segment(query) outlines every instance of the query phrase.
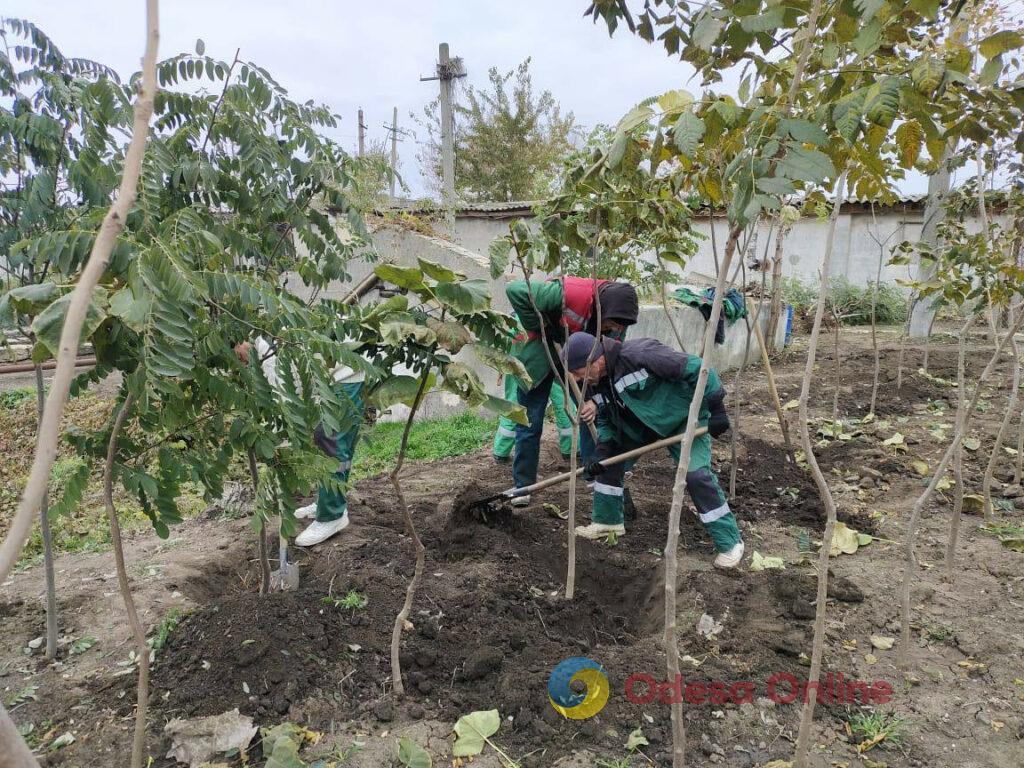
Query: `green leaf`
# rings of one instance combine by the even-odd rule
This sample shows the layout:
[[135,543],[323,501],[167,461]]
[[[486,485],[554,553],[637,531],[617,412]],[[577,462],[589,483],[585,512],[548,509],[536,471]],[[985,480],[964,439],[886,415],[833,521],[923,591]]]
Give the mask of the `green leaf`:
[[680,152],[688,158],[692,159],[696,153],[700,141],[703,137],[706,129],[705,122],[690,110],[681,114],[673,129],[673,140]]
[[466,757],[479,755],[482,751],[486,740],[499,730],[500,724],[500,719],[497,709],[493,710],[473,712],[460,718],[453,728],[457,738],[452,750],[452,756],[457,757]]
[[883,25],[878,19],[873,19],[860,30],[853,42],[854,49],[861,57],[866,57],[878,48],[881,44]]
[[791,179],[814,183],[818,183],[835,174],[835,169],[830,158],[819,150],[800,147],[790,147],[777,168],[783,175]]
[[[389,377],[373,389],[368,399],[377,409],[384,410],[397,403],[401,403],[411,407],[419,390],[420,380],[418,376],[398,375]],[[429,391],[433,383],[429,380],[425,391]]]
[[995,84],[1002,73],[1004,64],[1001,54],[995,56],[988,60],[982,69],[979,78],[979,84],[984,87],[988,87]]
[[885,0],[854,0],[854,5],[861,17],[866,20],[872,20],[885,3]]
[[403,736],[399,741],[399,749],[398,758],[400,763],[407,768],[432,768],[432,759],[427,751],[413,741]]
[[457,283],[442,283],[436,286],[434,292],[438,300],[443,304],[462,314],[474,314],[490,306],[490,286],[485,280],[476,278],[462,281]]
[[110,314],[121,319],[130,329],[141,333],[144,329],[153,305],[151,293],[143,291],[141,297],[136,297],[131,287],[127,286],[111,296],[109,309]]
[[18,313],[26,315],[33,316],[53,302],[60,292],[58,286],[51,282],[47,281],[40,283],[21,286],[8,292],[10,304]]
[[466,276],[434,262],[418,257],[417,260],[421,270],[425,274],[439,282],[453,282],[465,280]]
[[429,346],[437,341],[436,333],[428,327],[412,323],[398,322],[389,322],[381,325],[381,335],[384,342],[397,347],[403,346],[410,337],[414,342],[425,346]]
[[511,245],[506,235],[493,240],[490,244],[488,252],[490,265],[490,277],[495,280],[499,279],[508,268],[510,261]]
[[800,119],[783,119],[779,121],[779,131],[786,133],[794,139],[801,142],[810,143],[820,146],[828,145],[828,134],[818,126],[806,120]]
[[625,747],[628,751],[633,752],[641,746],[648,746],[649,742],[644,735],[641,728],[637,728],[629,734]]
[[379,278],[400,288],[416,291],[425,288],[422,270],[415,268],[404,268],[389,264],[381,264],[374,267],[374,272]]
[[653,110],[649,106],[643,105],[635,107],[621,119],[619,123],[616,127],[616,132],[629,132],[647,122],[653,114]]
[[527,413],[525,407],[517,403],[500,398],[488,394],[486,399],[481,405],[486,409],[501,416],[508,418],[518,424],[525,426],[529,426],[529,418]]
[[69,515],[73,512],[80,502],[90,477],[90,464],[80,460],[70,475],[66,476],[62,495],[60,499],[49,507],[48,514],[51,520],[63,515]]
[[701,50],[709,52],[716,41],[720,33],[724,26],[724,22],[714,16],[710,13],[705,11],[698,17],[693,29],[691,40],[694,45]]
[[[49,304],[34,320],[31,327],[39,343],[51,357],[56,357],[59,349],[60,339],[66,313],[73,294],[68,293]],[[89,339],[105,318],[106,291],[98,286],[91,297],[79,338],[80,345]]]
[[197,55],[202,56],[205,54],[205,42],[201,39],[197,39],[195,46],[195,51]]
[[1011,30],[1001,30],[986,38],[979,43],[979,50],[982,56],[987,59],[991,59],[1005,52],[1024,46],[1024,36],[1019,32]]
[[612,169],[617,169],[621,163],[625,155],[629,140],[629,135],[623,131],[616,134],[616,135],[608,151],[606,162],[607,166]]
[[481,343],[477,343],[473,347],[475,354],[487,366],[503,374],[515,376],[523,386],[528,389],[532,386],[533,382],[523,363],[516,357],[505,352]]
[[684,90],[676,89],[667,92],[658,97],[657,101],[659,106],[664,113],[678,113],[687,108],[693,103],[694,99],[690,93]]
[[762,177],[755,180],[755,187],[760,191],[768,195],[783,196],[795,193],[795,187],[789,179],[774,177]]
[[740,19],[740,23],[743,30],[752,33],[767,32],[776,29],[782,25],[784,18],[785,8],[782,6],[777,6],[767,10],[765,13],[761,14],[746,16]]

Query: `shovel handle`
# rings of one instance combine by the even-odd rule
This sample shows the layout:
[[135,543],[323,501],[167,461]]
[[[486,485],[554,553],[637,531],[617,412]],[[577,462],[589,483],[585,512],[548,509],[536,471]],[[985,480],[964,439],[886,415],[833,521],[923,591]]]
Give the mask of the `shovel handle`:
[[[664,447],[668,447],[681,442],[686,433],[659,440],[644,446],[601,460],[601,464],[606,467],[616,465]],[[503,495],[508,498],[515,498],[567,481],[574,475],[581,475],[585,468],[581,467],[574,472],[567,472],[546,479],[525,487],[512,489]],[[694,434],[694,439],[707,433],[707,427],[699,427]]]

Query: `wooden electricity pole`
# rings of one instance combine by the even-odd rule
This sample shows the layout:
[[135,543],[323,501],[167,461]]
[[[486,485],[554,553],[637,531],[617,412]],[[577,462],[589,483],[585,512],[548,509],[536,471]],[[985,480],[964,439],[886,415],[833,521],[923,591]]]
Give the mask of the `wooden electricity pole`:
[[442,195],[445,206],[452,206],[455,200],[454,185],[454,131],[453,108],[453,80],[466,76],[461,58],[457,57],[453,59],[449,57],[449,47],[447,43],[440,43],[435,76],[421,77],[421,81],[439,80],[440,86],[442,177]]
[[363,109],[361,107],[358,111],[358,156],[363,157],[365,153],[365,129],[366,127],[364,121]]

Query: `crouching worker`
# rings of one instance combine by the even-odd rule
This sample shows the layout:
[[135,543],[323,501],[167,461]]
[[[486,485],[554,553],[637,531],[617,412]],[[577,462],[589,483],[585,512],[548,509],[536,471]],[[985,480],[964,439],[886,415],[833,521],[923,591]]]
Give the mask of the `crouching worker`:
[[[624,535],[623,500],[624,464],[602,467],[600,460],[684,432],[702,360],[674,350],[651,338],[621,342],[606,338],[596,345],[594,335],[574,332],[563,351],[565,367],[582,385],[585,380],[594,396],[579,411],[581,421],[596,423],[599,439],[593,461],[586,466],[586,477],[595,479],[592,524],[575,529],[578,535],[591,540],[613,534]],[[744,547],[737,524],[711,466],[711,438],[724,434],[730,427],[724,404],[725,391],[716,372],[710,369],[700,413],[700,426],[707,426],[708,433],[695,438],[686,475],[686,488],[718,553],[713,565],[723,568],[735,568],[742,559]],[[677,464],[680,457],[681,443],[667,449]]]
[[[340,364],[333,372],[333,391],[348,398],[356,410],[355,424],[347,432],[327,435],[321,423],[314,431],[314,444],[326,455],[338,461],[333,475],[343,489],[347,484],[361,424],[365,414],[365,405],[363,401],[364,373]],[[303,547],[316,546],[348,527],[349,523],[346,494],[335,487],[321,485],[316,501],[295,511],[295,517],[299,519],[313,519],[312,523],[295,538],[295,545]],[[270,342],[260,336],[254,343],[243,342],[235,346],[235,353],[243,363],[248,364],[250,354],[255,353],[267,380],[276,390],[280,387],[275,350]]]

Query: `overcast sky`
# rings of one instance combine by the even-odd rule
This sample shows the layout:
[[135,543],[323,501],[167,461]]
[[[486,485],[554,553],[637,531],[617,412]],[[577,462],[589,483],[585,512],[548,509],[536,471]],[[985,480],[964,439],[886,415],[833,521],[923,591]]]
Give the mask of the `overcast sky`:
[[[531,56],[535,89],[549,89],[566,111],[572,111],[585,129],[602,122],[613,124],[640,99],[674,88],[696,89],[696,83],[687,83],[693,69],[624,31],[610,40],[605,27],[582,17],[587,0],[401,0],[383,3],[366,0],[166,0],[161,3],[161,58],[193,50],[197,37],[206,41],[206,54],[230,61],[235,51],[268,69],[296,100],[313,99],[327,104],[344,118],[334,137],[353,150],[357,140],[357,109],[363,107],[370,140],[386,138],[393,107],[398,106],[400,127],[411,128],[410,111],[418,114],[437,93],[437,81],[419,82],[420,75],[432,75],[439,42],[448,42],[453,56],[463,56],[471,84],[484,85],[489,67],[507,70]],[[1,0],[0,14],[30,19],[41,27],[67,55],[99,59],[125,75],[139,68],[144,39],[144,0],[105,0],[101,3],[78,0]],[[415,197],[425,193],[412,138],[399,145],[401,171]],[[908,192],[925,188],[921,181],[904,185]]]

